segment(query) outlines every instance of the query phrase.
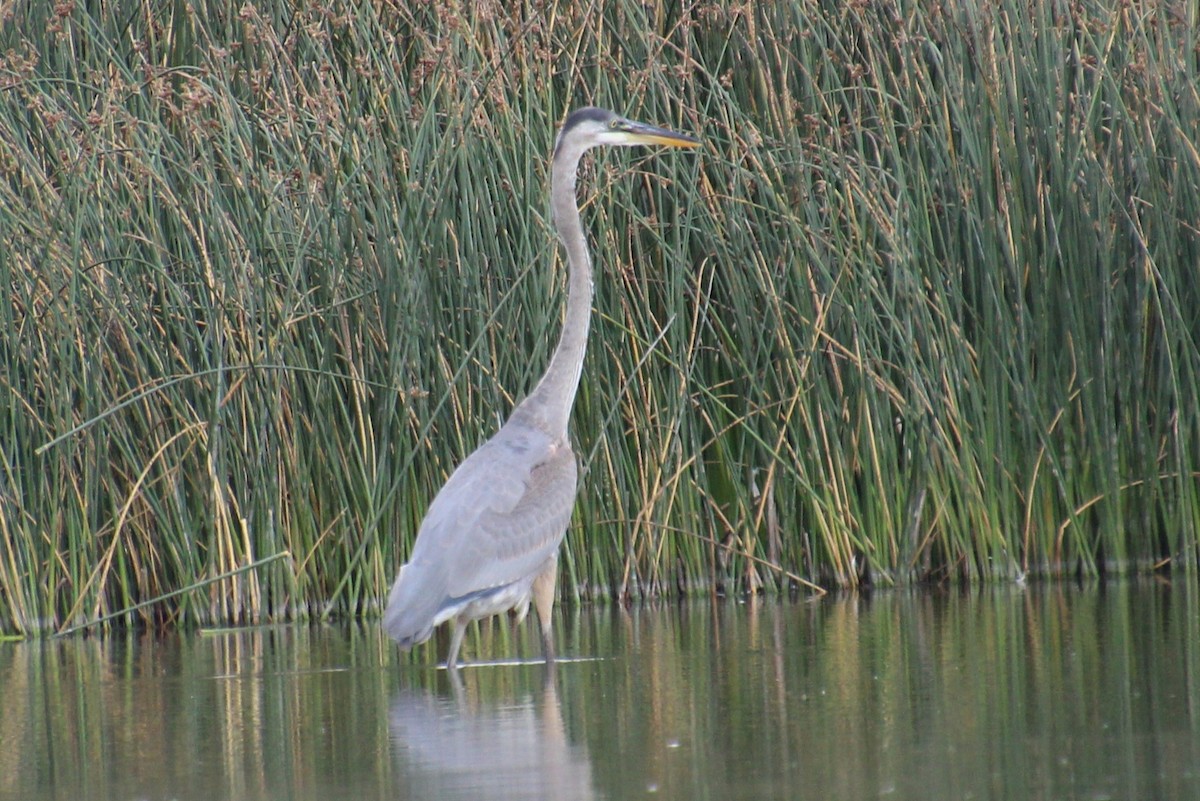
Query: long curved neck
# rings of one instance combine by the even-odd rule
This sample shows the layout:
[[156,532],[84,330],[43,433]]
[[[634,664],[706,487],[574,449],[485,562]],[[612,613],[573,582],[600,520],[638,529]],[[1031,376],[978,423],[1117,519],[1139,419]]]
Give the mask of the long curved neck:
[[576,200],[576,178],[578,163],[585,148],[560,147],[555,153],[552,166],[551,191],[553,217],[556,229],[564,247],[569,268],[567,302],[561,337],[545,374],[531,393],[514,411],[513,417],[521,417],[556,436],[566,436],[568,422],[577,391],[587,344],[593,290],[590,258]]

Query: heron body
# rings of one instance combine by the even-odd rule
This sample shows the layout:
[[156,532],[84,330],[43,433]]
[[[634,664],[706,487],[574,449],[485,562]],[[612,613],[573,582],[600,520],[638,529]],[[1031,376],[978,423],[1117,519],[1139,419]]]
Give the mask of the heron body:
[[691,148],[699,144],[695,138],[625,119],[603,109],[587,107],[570,114],[559,133],[552,162],[551,195],[554,222],[569,265],[567,305],[561,337],[546,372],[532,392],[517,406],[501,429],[458,466],[432,502],[421,525],[410,559],[401,569],[389,595],[383,623],[388,634],[406,649],[427,640],[438,625],[451,620],[453,629],[446,667],[453,669],[467,623],[512,610],[522,621],[532,601],[538,613],[546,662],[554,660],[551,624],[558,550],[570,520],[576,494],[577,468],[568,435],[568,423],[579,383],[587,343],[592,295],[592,268],[576,200],[577,165],[585,152],[595,146],[659,145]]

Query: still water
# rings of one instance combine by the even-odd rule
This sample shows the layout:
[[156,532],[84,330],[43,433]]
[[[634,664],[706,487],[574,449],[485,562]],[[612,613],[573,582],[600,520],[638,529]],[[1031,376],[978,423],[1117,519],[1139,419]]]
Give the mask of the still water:
[[[950,593],[896,592],[809,602],[689,602],[632,609],[594,608],[565,612],[557,633],[562,661],[549,682],[541,664],[493,664],[463,668],[459,684],[444,672],[400,656],[374,627],[272,627],[182,635],[0,644],[0,799],[507,799],[1200,799],[1200,616],[1195,587],[1145,581],[1100,587],[1032,586]],[[514,638],[499,626],[463,644],[468,660],[538,653],[531,627]]]

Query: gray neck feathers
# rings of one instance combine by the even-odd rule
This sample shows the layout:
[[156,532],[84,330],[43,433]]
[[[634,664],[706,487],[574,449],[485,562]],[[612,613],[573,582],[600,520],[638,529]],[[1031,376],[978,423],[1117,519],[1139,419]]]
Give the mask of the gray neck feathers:
[[565,250],[569,270],[567,302],[561,337],[545,374],[531,393],[515,410],[513,416],[531,422],[554,436],[566,437],[568,421],[577,391],[587,344],[593,288],[590,259],[576,199],[576,178],[578,163],[587,147],[561,147],[555,152],[552,166],[551,195],[554,223]]

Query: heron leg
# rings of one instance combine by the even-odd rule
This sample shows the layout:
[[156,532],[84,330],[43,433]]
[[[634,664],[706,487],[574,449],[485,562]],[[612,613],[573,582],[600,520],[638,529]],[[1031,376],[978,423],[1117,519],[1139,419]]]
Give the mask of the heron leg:
[[467,621],[456,618],[452,622],[452,632],[450,645],[446,665],[447,669],[453,671],[457,669],[457,658],[459,649],[466,629]]
[[556,558],[551,558],[534,580],[532,587],[533,600],[538,616],[544,657],[547,664],[553,663],[555,659],[555,653],[552,628],[552,613],[555,597],[555,587],[557,575],[557,569]]

